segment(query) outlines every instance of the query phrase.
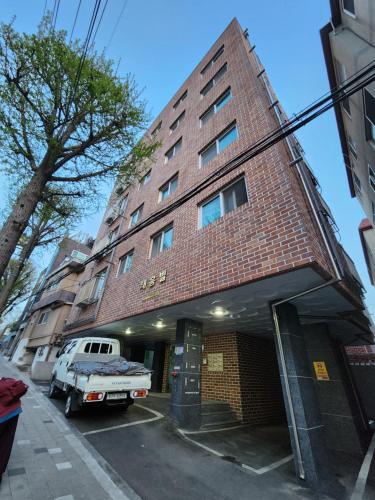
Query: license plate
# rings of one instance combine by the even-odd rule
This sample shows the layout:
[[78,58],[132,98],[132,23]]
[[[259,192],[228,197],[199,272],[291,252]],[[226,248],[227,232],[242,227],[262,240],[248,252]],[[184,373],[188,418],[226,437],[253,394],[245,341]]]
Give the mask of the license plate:
[[127,397],[127,393],[125,392],[123,393],[108,393],[107,395],[107,399],[113,399],[111,400],[122,399],[126,399]]

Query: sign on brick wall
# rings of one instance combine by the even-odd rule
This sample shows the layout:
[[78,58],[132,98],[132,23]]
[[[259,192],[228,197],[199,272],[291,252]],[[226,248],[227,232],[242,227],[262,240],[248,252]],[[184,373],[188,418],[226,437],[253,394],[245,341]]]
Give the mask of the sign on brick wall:
[[208,367],[208,371],[211,372],[222,372],[224,371],[223,360],[223,353],[211,353],[207,355]]

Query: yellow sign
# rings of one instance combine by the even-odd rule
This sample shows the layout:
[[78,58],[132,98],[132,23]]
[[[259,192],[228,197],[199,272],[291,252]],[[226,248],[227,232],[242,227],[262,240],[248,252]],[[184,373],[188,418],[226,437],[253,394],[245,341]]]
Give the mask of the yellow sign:
[[315,372],[317,380],[326,380],[324,381],[330,380],[329,377],[325,362],[321,361],[317,361],[313,362]]

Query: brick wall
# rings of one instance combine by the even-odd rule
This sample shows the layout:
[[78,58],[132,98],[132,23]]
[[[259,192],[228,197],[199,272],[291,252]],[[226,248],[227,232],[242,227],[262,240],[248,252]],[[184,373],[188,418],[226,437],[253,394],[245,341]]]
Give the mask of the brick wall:
[[238,420],[242,419],[240,379],[238,363],[237,338],[237,333],[230,333],[219,335],[209,335],[204,338],[203,346],[204,344],[203,358],[207,359],[207,355],[213,353],[223,353],[224,372],[209,372],[207,364],[202,364],[202,376],[201,380],[202,400],[214,400],[227,402],[236,413]]
[[272,339],[264,339],[243,334],[237,334],[237,340],[238,358],[240,378],[242,413],[243,422],[255,424],[277,423],[286,419],[285,414],[282,391],[274,343]]
[[169,392],[168,387],[169,366],[169,359],[171,346],[169,344],[165,344],[165,349],[164,366],[163,370],[162,389],[162,393],[164,393]]
[[209,335],[204,338],[204,345],[203,358],[207,358],[208,353],[223,353],[224,372],[209,372],[207,364],[202,364],[202,400],[215,400],[227,402],[236,413],[238,419],[246,423],[257,424],[277,423],[285,419],[283,402],[277,362],[273,340],[264,339],[240,333],[231,333],[222,335]]
[[[96,321],[89,326],[97,326],[213,292],[237,286],[281,272],[316,263],[323,269],[329,268],[321,240],[318,236],[295,172],[289,165],[290,159],[283,143],[278,143],[209,187],[169,215],[126,240],[115,249],[103,298],[98,309]],[[120,235],[128,229],[130,214],[144,202],[143,218],[166,206],[184,191],[202,180],[226,162],[275,128],[275,118],[270,110],[265,91],[257,75],[254,57],[238,23],[234,20],[215,43],[208,53],[156,119],[149,130],[162,120],[162,126],[157,138],[164,143],[155,155],[150,181],[139,189],[138,185],[129,188],[129,203],[123,218],[118,219],[109,227],[103,221],[98,234],[99,239],[120,224]],[[249,202],[204,228],[198,229],[198,205],[242,173],[246,179]],[[199,169],[199,151],[230,124],[235,119],[237,123],[239,138],[204,167]],[[171,222],[174,226],[173,248],[149,259],[151,236]],[[199,117],[230,85],[234,98],[200,129]],[[153,298],[146,298],[150,292],[140,289],[141,281],[159,273],[167,269],[167,280],[153,289]],[[199,91],[226,61],[229,69],[218,84],[202,99]],[[179,177],[177,190],[167,199],[158,203],[159,188],[178,171]],[[117,276],[119,258],[134,248],[133,267],[126,275]],[[220,60],[201,78],[200,70],[223,43],[226,47]],[[91,317],[94,307],[84,310],[74,307],[68,323]],[[165,153],[182,135],[182,146],[175,158],[165,164]],[[83,280],[98,272],[109,264],[104,261],[88,265]],[[177,130],[170,134],[169,126],[184,109],[185,120]],[[175,111],[172,105],[187,88],[188,96]],[[111,202],[116,200],[116,194],[112,193]]]

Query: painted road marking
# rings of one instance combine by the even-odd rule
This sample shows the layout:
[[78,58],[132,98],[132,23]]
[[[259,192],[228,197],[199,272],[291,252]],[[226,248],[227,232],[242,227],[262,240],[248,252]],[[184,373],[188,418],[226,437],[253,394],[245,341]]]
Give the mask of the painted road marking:
[[231,430],[241,428],[248,427],[253,424],[243,424],[234,426],[230,427],[226,427],[217,429],[210,429],[194,431],[187,431],[183,430],[184,434],[198,434],[215,432],[219,432],[227,430]]
[[62,453],[62,449],[60,448],[49,448],[48,451],[48,453],[52,455]]
[[117,429],[124,428],[151,422],[164,418],[164,415],[157,411],[146,407],[137,403],[135,406],[143,409],[155,415],[154,417],[148,419],[144,419],[124,424],[121,424],[113,426],[95,430],[89,431],[82,433],[85,436],[105,432]]
[[[267,466],[257,469],[245,464],[241,463],[239,464],[242,468],[250,471],[258,475],[261,475],[270,471],[292,460],[294,455],[290,455],[275,462],[274,462]],[[177,429],[184,439],[221,458],[225,457],[225,455],[218,451],[200,443],[191,438],[187,437],[186,434],[192,434],[194,431],[187,432],[180,429]],[[194,432],[197,433],[197,431]]]
[[371,441],[360,470],[354,488],[351,498],[351,500],[362,500],[365,490],[368,476],[375,449],[375,434],[374,434]]
[[72,468],[72,464],[69,462],[65,462],[61,463],[55,463],[56,467],[59,471],[68,469]]

